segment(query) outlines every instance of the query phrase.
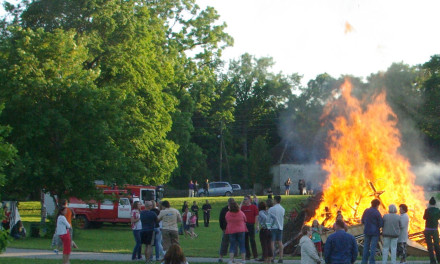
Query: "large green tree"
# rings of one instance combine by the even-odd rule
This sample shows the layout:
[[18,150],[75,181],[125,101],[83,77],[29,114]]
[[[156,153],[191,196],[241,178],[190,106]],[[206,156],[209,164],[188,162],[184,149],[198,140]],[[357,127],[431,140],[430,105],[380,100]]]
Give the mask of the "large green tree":
[[102,179],[107,182],[126,183],[165,183],[177,165],[176,158],[177,145],[166,137],[171,128],[171,113],[174,109],[175,99],[163,90],[174,81],[173,59],[166,49],[167,38],[163,20],[152,13],[148,7],[137,1],[32,1],[17,20],[8,29],[2,40],[2,97],[6,103],[2,119],[14,129],[9,139],[17,146],[20,158],[10,175],[11,186],[22,179],[35,183],[32,188],[44,188],[62,195],[66,194],[82,196],[93,189],[93,179]]

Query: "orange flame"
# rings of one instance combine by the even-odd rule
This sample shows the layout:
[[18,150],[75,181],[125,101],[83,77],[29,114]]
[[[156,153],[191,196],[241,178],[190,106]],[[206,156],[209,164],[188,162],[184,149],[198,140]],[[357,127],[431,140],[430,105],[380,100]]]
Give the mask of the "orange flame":
[[352,25],[346,21],[345,23],[345,27],[344,32],[345,34],[353,32],[354,29]]
[[333,226],[338,209],[342,212],[344,220],[354,224],[359,222],[365,209],[370,208],[372,200],[379,197],[383,204],[379,209],[382,215],[387,213],[389,204],[395,204],[398,209],[399,204],[405,203],[408,207],[410,220],[410,233],[423,230],[423,214],[426,204],[423,188],[415,185],[415,176],[410,170],[410,164],[408,160],[397,152],[400,145],[400,132],[396,127],[397,117],[386,103],[384,92],[375,97],[372,103],[368,105],[351,96],[352,84],[346,79],[342,87],[342,96],[335,102],[326,106],[324,117],[331,112],[338,111],[338,115],[332,123],[333,128],[329,133],[329,158],[325,160],[322,165],[323,169],[328,172],[328,177],[323,186],[323,200],[315,213],[315,217],[319,222],[328,227]]

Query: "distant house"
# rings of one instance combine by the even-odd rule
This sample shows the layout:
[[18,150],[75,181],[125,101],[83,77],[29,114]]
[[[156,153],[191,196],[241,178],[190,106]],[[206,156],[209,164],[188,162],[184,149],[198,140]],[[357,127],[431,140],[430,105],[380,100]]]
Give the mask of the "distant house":
[[284,183],[289,177],[291,180],[290,194],[299,194],[298,188],[298,182],[301,178],[305,180],[307,190],[312,190],[315,192],[321,189],[323,182],[324,184],[326,172],[322,170],[320,165],[317,163],[310,164],[304,159],[298,159],[296,154],[295,156],[294,146],[287,144],[279,144],[272,149],[272,159],[279,162],[272,166],[270,172],[273,176],[272,185],[271,187],[275,194],[280,193],[284,193]]

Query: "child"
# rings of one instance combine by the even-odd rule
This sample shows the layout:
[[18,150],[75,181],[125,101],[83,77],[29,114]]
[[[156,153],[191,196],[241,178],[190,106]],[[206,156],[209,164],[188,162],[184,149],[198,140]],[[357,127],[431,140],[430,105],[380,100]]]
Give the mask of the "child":
[[197,218],[196,214],[192,214],[189,218],[189,233],[191,238],[193,238],[197,237],[197,235],[194,231],[195,225],[196,227]]
[[321,240],[322,229],[318,222],[319,221],[315,219],[312,224],[312,237],[311,239],[315,246],[319,256],[321,260],[322,258],[322,238]]

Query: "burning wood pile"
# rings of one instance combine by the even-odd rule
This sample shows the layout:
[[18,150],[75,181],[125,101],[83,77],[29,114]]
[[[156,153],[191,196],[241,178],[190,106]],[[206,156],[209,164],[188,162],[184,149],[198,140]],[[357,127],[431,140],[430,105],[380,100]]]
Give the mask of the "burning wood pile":
[[423,214],[427,203],[424,197],[424,192],[423,188],[415,184],[415,175],[411,172],[409,160],[398,152],[400,145],[400,131],[396,128],[397,122],[397,117],[386,102],[384,92],[372,98],[360,100],[351,95],[352,85],[346,80],[341,89],[341,95],[334,95],[335,100],[327,104],[322,118],[323,124],[330,127],[328,143],[328,158],[322,162],[322,168],[329,174],[323,186],[323,193],[321,201],[314,213],[310,213],[310,219],[305,219],[306,224],[310,225],[315,218],[327,228],[331,228],[339,211],[344,217],[344,221],[350,226],[349,231],[359,238],[359,243],[364,238],[360,238],[363,229],[359,225],[363,212],[370,207],[371,200],[378,198],[381,202],[380,211],[382,215],[386,214],[389,204],[395,204],[397,208],[400,204],[406,204],[408,208],[410,238],[412,239],[411,248],[415,248],[413,255],[420,249],[424,255],[426,251],[423,246],[413,246],[424,242],[421,232],[424,228]]

